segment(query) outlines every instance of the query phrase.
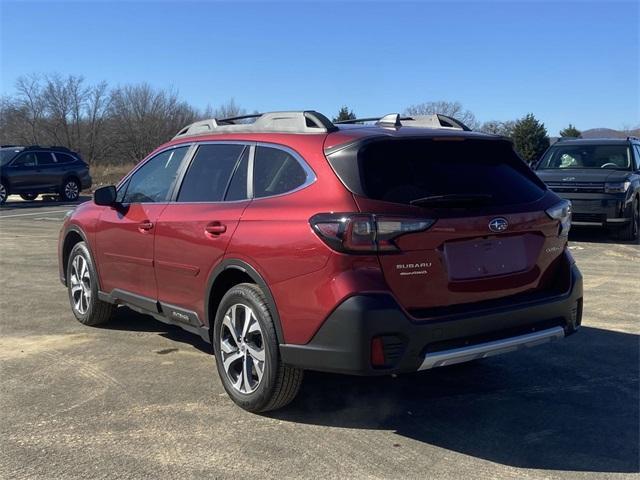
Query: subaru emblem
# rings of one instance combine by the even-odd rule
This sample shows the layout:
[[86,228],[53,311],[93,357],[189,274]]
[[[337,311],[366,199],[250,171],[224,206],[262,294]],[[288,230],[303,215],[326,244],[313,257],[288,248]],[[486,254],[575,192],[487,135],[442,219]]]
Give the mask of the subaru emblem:
[[508,223],[506,219],[501,217],[499,218],[495,218],[490,221],[488,225],[490,230],[494,232],[502,232],[506,230],[508,226]]

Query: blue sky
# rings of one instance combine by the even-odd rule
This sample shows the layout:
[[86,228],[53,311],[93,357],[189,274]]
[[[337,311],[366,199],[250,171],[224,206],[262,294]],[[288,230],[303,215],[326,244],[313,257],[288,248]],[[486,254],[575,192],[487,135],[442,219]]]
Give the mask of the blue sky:
[[174,87],[183,99],[198,107],[221,104],[230,98],[249,110],[315,109],[332,116],[343,103],[349,105],[360,117],[401,111],[408,105],[433,100],[459,101],[481,120],[509,120],[533,112],[553,135],[570,122],[582,129],[605,126],[615,128],[640,124],[640,2],[551,1],[525,2],[340,2],[255,3],[243,2],[10,2],[1,0],[1,94],[12,94],[16,78],[22,74],[55,72],[82,75],[90,82],[106,80],[111,86],[145,81],[159,88]]

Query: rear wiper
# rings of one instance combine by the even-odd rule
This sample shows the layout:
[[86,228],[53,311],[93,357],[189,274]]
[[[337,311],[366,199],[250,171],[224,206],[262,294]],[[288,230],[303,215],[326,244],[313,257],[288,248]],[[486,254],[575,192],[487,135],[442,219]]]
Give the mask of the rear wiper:
[[478,194],[454,194],[434,195],[416,199],[409,201],[411,205],[427,206],[431,205],[454,204],[464,204],[483,203],[493,198],[494,195],[477,193]]

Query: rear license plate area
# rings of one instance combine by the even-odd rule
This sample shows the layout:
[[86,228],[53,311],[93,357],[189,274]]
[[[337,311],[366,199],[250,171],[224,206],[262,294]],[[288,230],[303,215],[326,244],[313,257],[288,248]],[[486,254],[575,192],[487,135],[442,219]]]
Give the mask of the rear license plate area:
[[486,238],[465,241],[445,243],[444,252],[449,279],[453,281],[476,279],[510,274],[525,271],[527,267],[527,260],[524,237],[512,237]]

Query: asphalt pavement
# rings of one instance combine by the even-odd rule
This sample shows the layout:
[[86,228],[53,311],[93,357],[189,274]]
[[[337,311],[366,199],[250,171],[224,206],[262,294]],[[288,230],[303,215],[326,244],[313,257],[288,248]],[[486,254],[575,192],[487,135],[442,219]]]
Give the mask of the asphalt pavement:
[[640,245],[620,243],[597,231],[573,229],[570,245],[585,278],[584,325],[576,335],[555,343],[474,363],[392,378],[358,378],[308,372],[299,397],[286,409],[264,415],[246,413],[231,402],[219,381],[209,346],[196,336],[121,307],[112,323],[102,328],[85,327],[74,320],[64,287],[58,282],[56,248],[58,230],[69,205],[40,201],[30,202],[11,201],[0,209],[0,478],[84,479],[293,478],[494,478],[498,479],[549,478],[576,479],[638,478],[640,417],[639,379],[640,359]]

